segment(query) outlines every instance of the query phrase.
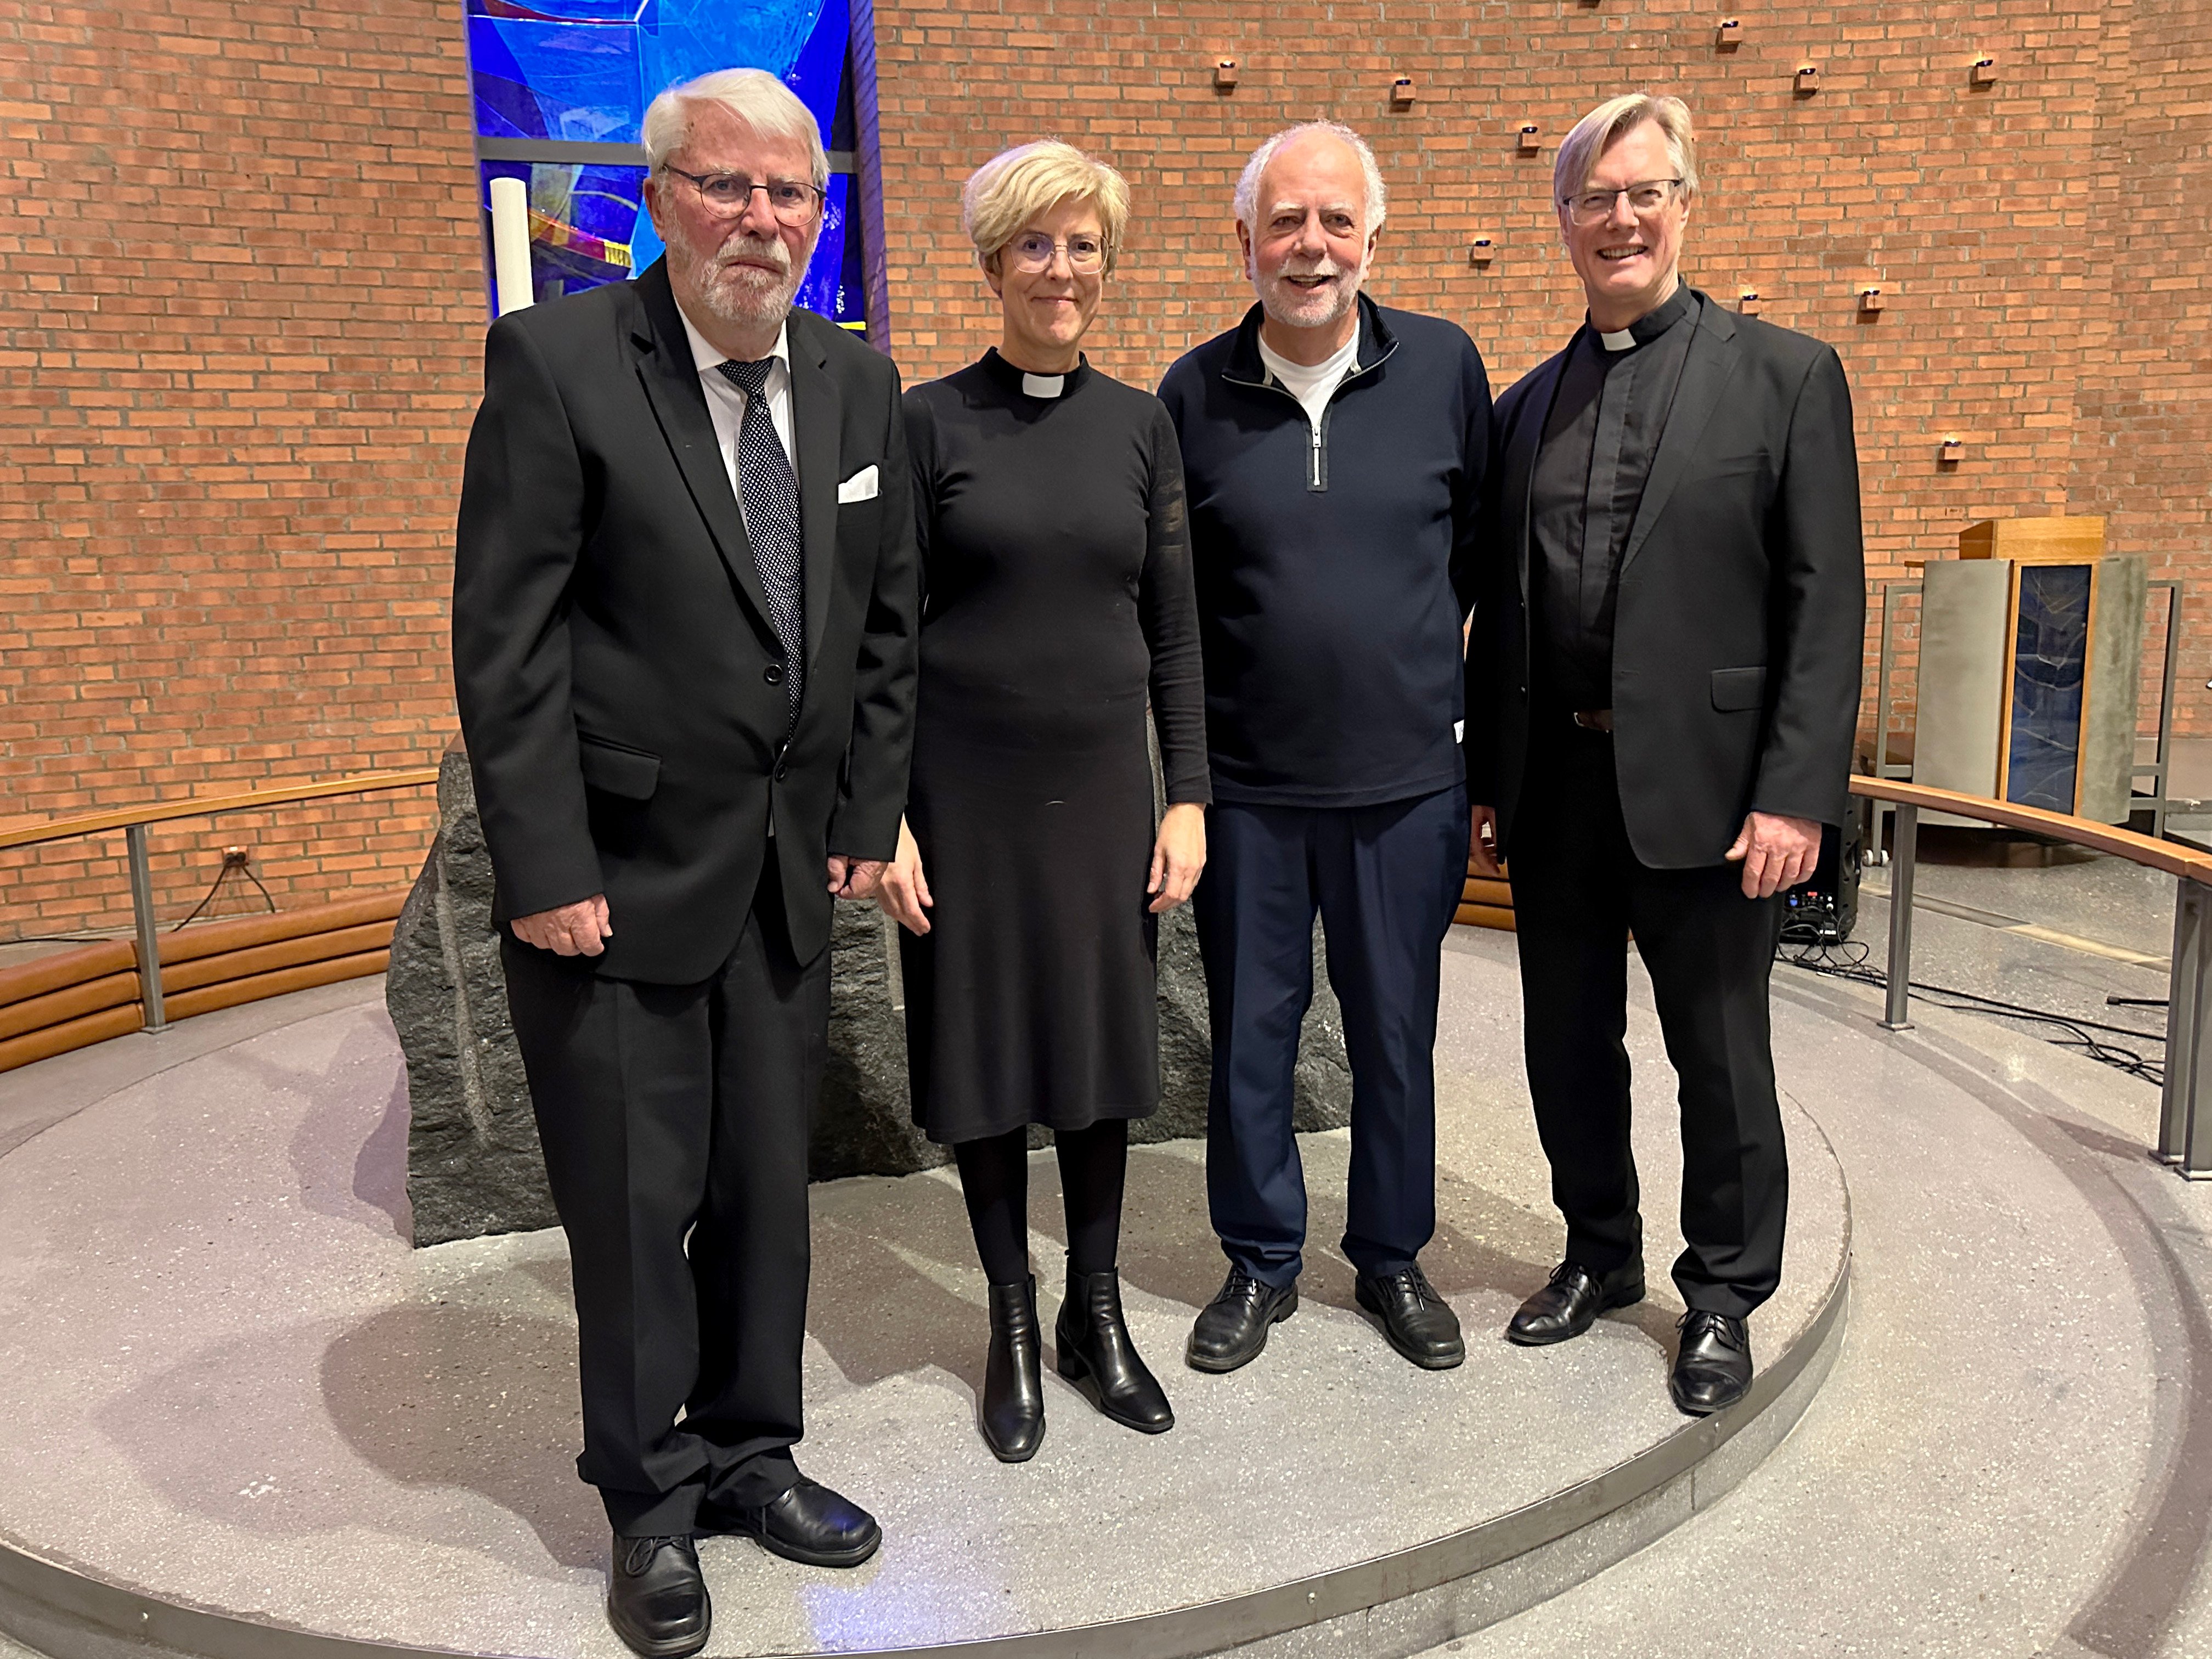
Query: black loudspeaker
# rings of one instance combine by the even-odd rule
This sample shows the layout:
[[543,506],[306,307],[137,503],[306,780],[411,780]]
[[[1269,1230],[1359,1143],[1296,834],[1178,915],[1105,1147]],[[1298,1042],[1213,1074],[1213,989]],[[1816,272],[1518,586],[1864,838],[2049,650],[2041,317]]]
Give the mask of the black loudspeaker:
[[1850,802],[1844,827],[1823,826],[1820,853],[1813,874],[1806,882],[1786,890],[1782,940],[1790,945],[1838,944],[1850,938],[1856,926],[1862,854],[1867,830],[1868,802],[1854,798]]

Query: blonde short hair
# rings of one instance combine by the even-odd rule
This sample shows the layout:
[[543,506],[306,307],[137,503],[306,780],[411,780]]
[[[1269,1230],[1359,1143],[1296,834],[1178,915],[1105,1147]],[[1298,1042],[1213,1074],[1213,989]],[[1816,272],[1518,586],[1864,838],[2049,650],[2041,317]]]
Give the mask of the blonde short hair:
[[1689,108],[1680,99],[1644,93],[1620,95],[1604,102],[1582,118],[1560,144],[1555,158],[1553,186],[1555,200],[1563,200],[1583,189],[1604,151],[1615,139],[1647,121],[1658,125],[1666,140],[1671,165],[1680,179],[1683,198],[1693,197],[1698,191],[1694,139]]
[[800,141],[808,149],[812,182],[818,190],[826,187],[830,168],[817,120],[807,106],[779,77],[759,69],[732,69],[712,71],[661,92],[651,102],[643,117],[641,139],[651,171],[657,173],[688,139],[693,107],[704,101],[718,104],[758,135]]
[[962,191],[962,224],[986,269],[1030,221],[1063,201],[1079,200],[1094,207],[1102,221],[1108,273],[1113,270],[1128,216],[1129,192],[1124,178],[1113,167],[1060,141],[1042,141],[1013,147],[987,161],[969,178]]

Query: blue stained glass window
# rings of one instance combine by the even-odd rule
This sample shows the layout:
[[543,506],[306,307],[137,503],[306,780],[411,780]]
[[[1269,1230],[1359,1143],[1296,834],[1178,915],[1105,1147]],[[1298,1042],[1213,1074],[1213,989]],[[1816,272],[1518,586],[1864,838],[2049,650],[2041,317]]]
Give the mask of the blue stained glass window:
[[[492,149],[526,147],[528,160],[485,158],[481,163],[489,272],[489,186],[494,177],[521,177],[530,195],[533,292],[541,300],[636,276],[664,251],[641,204],[642,158],[611,160],[604,150],[569,161],[559,153],[564,145],[636,146],[646,106],[660,89],[720,67],[758,66],[780,76],[808,106],[831,143],[851,95],[847,0],[464,0],[477,132]],[[849,172],[832,174],[821,236],[796,302],[845,325],[859,325],[865,316]]]

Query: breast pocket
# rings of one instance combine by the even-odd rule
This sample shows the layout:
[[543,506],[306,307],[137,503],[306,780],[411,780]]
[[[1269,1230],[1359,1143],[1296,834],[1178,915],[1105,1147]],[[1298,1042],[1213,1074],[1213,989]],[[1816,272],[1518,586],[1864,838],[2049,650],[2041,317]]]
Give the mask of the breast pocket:
[[1756,711],[1763,707],[1767,670],[1763,666],[1748,666],[1714,670],[1711,675],[1711,698],[1713,708],[1720,713]]

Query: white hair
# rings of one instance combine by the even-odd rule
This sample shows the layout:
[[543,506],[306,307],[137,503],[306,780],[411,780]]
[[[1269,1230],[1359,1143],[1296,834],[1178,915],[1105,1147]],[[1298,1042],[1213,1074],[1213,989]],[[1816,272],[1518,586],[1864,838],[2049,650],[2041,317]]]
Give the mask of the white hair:
[[1257,191],[1266,168],[1285,144],[1310,134],[1327,134],[1350,146],[1359,160],[1364,180],[1364,228],[1370,234],[1383,222],[1387,206],[1385,185],[1377,163],[1369,143],[1352,128],[1334,121],[1317,120],[1289,127],[1268,137],[1252,153],[1239,178],[1233,197],[1234,216],[1249,230],[1256,233],[1258,223]]
[[830,167],[817,121],[804,102],[777,76],[758,69],[728,69],[712,71],[660,92],[648,106],[642,121],[642,142],[650,170],[656,173],[688,138],[693,107],[702,101],[718,104],[757,133],[801,141],[809,150],[812,183],[819,189],[827,185]]

